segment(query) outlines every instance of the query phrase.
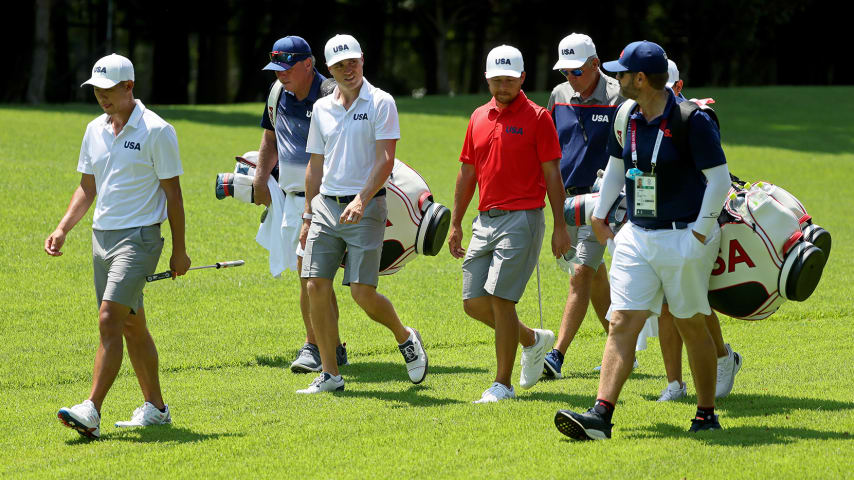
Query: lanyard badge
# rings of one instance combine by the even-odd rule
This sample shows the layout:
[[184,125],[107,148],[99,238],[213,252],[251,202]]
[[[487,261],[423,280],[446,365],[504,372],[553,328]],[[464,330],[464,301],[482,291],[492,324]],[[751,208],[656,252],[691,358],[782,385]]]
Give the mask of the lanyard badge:
[[637,167],[637,157],[636,122],[633,118],[631,121],[631,151],[633,167],[627,171],[626,178],[634,182],[634,217],[657,218],[657,180],[655,174],[655,168],[661,143],[667,123],[666,117],[662,121],[658,132],[651,159],[651,173],[645,173]]

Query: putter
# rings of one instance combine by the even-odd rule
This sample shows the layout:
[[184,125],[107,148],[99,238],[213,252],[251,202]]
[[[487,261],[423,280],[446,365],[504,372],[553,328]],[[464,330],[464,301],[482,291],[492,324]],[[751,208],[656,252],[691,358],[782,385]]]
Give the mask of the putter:
[[[234,261],[218,262],[211,265],[192,267],[187,270],[194,270],[212,268],[220,269],[221,268],[235,267],[244,265],[244,260],[238,260]],[[151,282],[172,277],[173,272],[170,270],[146,276],[146,281]]]

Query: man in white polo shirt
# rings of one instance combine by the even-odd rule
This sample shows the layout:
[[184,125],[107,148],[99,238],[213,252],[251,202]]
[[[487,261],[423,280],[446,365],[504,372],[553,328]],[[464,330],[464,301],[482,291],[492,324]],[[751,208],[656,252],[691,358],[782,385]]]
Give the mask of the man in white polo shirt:
[[359,43],[351,35],[336,35],[325,44],[326,65],[338,84],[332,94],[317,100],[313,108],[306,149],[311,155],[306,173],[306,203],[301,239],[304,249],[301,277],[308,279],[310,315],[322,362],[322,372],[308,387],[297,392],[306,394],[343,390],[344,382],[338,371],[336,356],[338,325],[332,309],[332,280],[347,250],[343,284],[349,285],[352,297],[368,316],[392,331],[405,361],[410,380],[418,385],[427,374],[427,358],[418,332],[402,324],[389,300],[377,292],[379,266],[387,214],[384,185],[393,169],[396,142],[400,137],[396,105],[389,94],[372,86],[363,76],[364,59]]
[[58,416],[62,423],[86,437],[100,437],[100,414],[101,406],[121,367],[123,351],[123,336],[144,397],[144,404],[134,411],[131,420],[116,423],[116,428],[172,423],[169,408],[163,401],[159,382],[157,349],[147,328],[142,293],[146,277],[155,271],[163,246],[159,225],[168,218],[172,235],[172,253],[169,266],[174,275],[184,275],[191,265],[185,246],[185,221],[179,175],[183,173],[175,129],[133,97],[134,69],[128,58],[113,54],[102,58],[94,65],[91,78],[82,85],[93,85],[96,99],[105,113],[88,124],[81,148],[77,170],[83,175],[61,222],[45,241],[44,250],[51,256],[59,257],[67,234],[87,212],[93,201],[97,200],[93,220],[93,247],[94,281],[99,310],[100,344],[96,354],[92,388],[88,399],[80,404],[59,410]]

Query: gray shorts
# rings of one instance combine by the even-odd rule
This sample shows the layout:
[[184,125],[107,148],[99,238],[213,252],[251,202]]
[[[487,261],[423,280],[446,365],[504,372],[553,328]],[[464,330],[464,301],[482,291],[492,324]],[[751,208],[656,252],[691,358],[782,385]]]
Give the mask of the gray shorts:
[[584,225],[579,227],[573,226],[568,226],[567,230],[571,237],[575,251],[575,255],[580,263],[596,270],[605,262],[603,258],[606,246],[599,243],[594,234],[590,225]]
[[348,205],[318,194],[311,202],[313,217],[306,241],[301,273],[301,278],[322,278],[333,279],[341,263],[346,249],[347,254],[342,283],[348,285],[353,282],[377,287],[379,269],[387,215],[386,197],[382,196],[373,198],[365,208],[363,218],[356,224],[340,224],[338,219]]
[[146,283],[145,277],[155,272],[162,250],[164,241],[160,234],[160,224],[148,226],[116,230],[92,230],[94,283],[99,308],[102,301],[107,300],[130,307],[132,314],[143,308],[143,289]]
[[527,282],[537,263],[545,230],[544,214],[542,209],[525,210],[511,211],[504,215],[493,217],[482,214],[475,217],[472,226],[472,239],[469,245],[462,265],[463,273],[463,300],[490,295],[517,302],[524,292]]

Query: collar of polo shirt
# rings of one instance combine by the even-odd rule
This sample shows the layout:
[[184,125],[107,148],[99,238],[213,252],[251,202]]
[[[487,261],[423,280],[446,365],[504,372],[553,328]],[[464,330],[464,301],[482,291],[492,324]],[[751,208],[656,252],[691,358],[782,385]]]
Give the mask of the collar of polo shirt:
[[[516,97],[510,104],[505,107],[503,111],[514,113],[521,107],[521,105],[528,100],[526,94],[525,96],[524,90],[520,90],[518,95]],[[490,102],[491,108],[498,110],[495,98],[493,97]]]

